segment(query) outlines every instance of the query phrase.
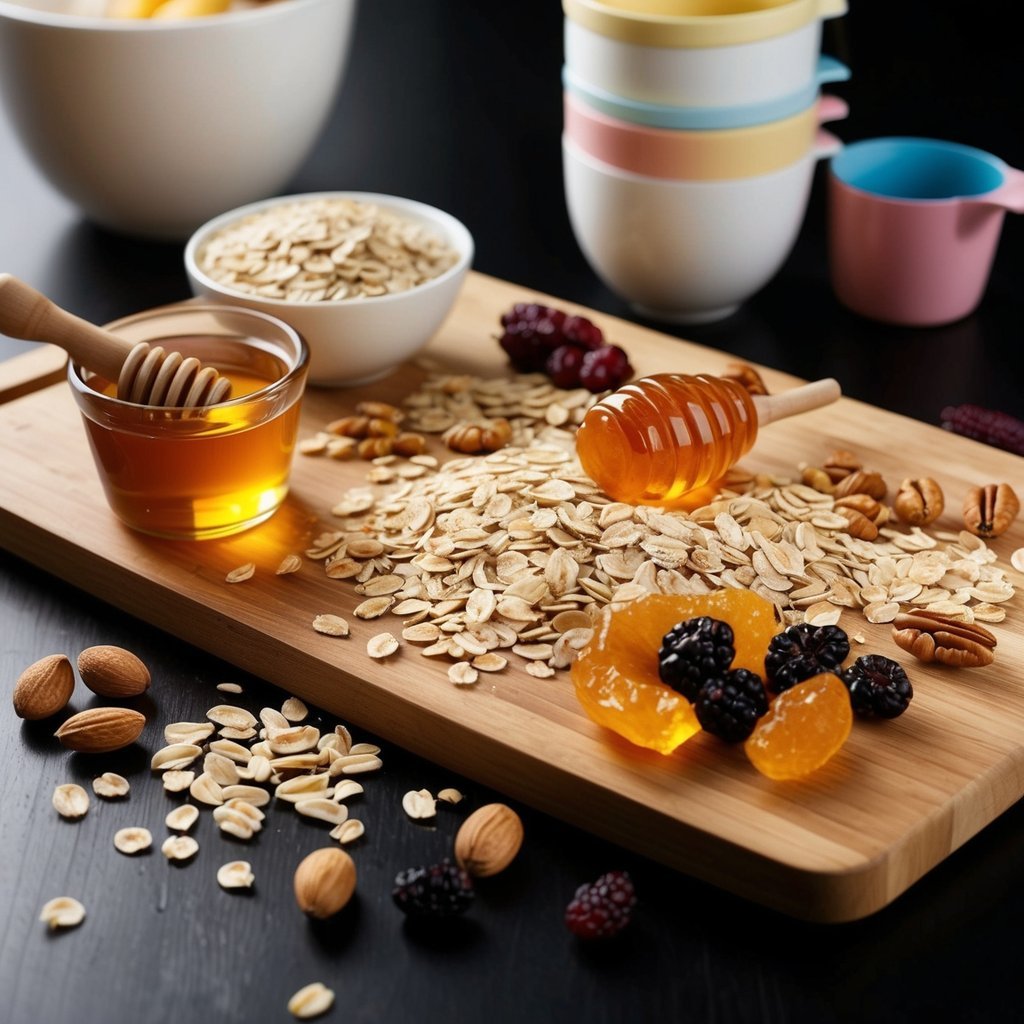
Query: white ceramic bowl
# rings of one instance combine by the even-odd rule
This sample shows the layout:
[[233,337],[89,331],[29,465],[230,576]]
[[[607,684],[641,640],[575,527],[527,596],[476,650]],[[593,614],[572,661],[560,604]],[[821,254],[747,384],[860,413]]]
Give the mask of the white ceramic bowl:
[[332,105],[347,60],[355,0],[285,0],[246,10],[178,21],[106,18],[60,14],[61,0],[0,0],[0,95],[25,149],[49,182],[93,220],[117,232],[178,241],[219,211],[278,192],[291,179],[319,136]]
[[752,13],[699,18],[646,17],[610,8],[594,0],[565,0],[564,50],[566,67],[583,82],[620,97],[649,103],[691,107],[723,107],[770,102],[798,92],[814,79],[820,50],[822,18],[838,16],[845,12],[845,0],[803,0]]
[[813,148],[793,164],[769,174],[724,181],[676,181],[642,176],[619,170],[587,154],[567,138],[563,138],[563,164],[566,199],[573,231],[585,258],[607,287],[631,304],[643,316],[668,322],[687,323],[711,322],[729,315],[773,277],[792,249],[804,218],[816,160],[836,152],[840,143],[822,131]]
[[[353,386],[384,376],[423,347],[438,330],[456,300],[475,254],[472,236],[461,222],[443,211],[417,201],[373,193],[351,192],[326,192],[281,197],[250,204],[221,215],[200,227],[187,242],[184,255],[186,271],[194,294],[213,301],[261,310],[287,323],[303,335],[310,351],[309,384],[324,386]],[[406,291],[367,298],[304,302],[266,298],[216,282],[199,267],[204,245],[213,235],[239,220],[281,204],[332,198],[348,199],[373,204],[399,218],[424,226],[450,245],[457,255],[456,263],[440,275]]]

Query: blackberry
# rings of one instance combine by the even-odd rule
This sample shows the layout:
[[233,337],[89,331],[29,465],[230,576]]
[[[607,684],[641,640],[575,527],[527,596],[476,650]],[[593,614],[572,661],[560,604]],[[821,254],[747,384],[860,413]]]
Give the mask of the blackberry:
[[905,671],[896,661],[880,655],[866,655],[860,657],[842,673],[840,678],[849,690],[851,705],[855,713],[862,717],[896,718],[906,710],[913,696],[912,685]]
[[410,917],[450,918],[464,913],[472,903],[475,895],[470,877],[467,872],[446,858],[436,865],[408,869],[397,874],[392,895],[395,904]]
[[636,898],[633,884],[628,873],[624,871],[612,871],[601,876],[593,883],[580,886],[566,909],[565,922],[570,931],[582,939],[608,938],[618,933],[629,923]]
[[766,680],[770,688],[777,692],[781,692],[817,674],[837,670],[849,653],[850,647],[846,633],[836,625],[816,627],[802,622],[791,626],[771,639],[765,661]]
[[720,676],[728,670],[735,656],[734,635],[728,623],[704,615],[677,624],[664,637],[658,652],[660,677],[663,682],[679,692],[692,703],[696,700],[702,685],[707,679]]
[[757,674],[745,669],[734,669],[719,677],[713,677],[704,683],[694,704],[697,719],[704,730],[729,743],[739,742],[749,737],[758,719],[768,711],[767,693],[763,682]]

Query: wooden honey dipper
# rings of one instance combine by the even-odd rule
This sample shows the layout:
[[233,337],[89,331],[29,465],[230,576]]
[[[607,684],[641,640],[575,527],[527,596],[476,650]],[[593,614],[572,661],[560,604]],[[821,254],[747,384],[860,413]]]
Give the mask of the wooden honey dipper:
[[198,359],[143,342],[133,343],[68,312],[26,283],[8,273],[0,273],[0,332],[16,339],[54,344],[67,352],[74,362],[117,384],[117,398],[138,404],[165,407],[193,408],[215,404],[230,398],[231,382],[212,367],[203,367]]

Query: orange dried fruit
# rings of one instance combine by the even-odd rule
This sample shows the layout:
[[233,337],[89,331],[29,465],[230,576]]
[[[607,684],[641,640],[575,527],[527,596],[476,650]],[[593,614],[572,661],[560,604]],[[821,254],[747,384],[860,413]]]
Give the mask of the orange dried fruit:
[[726,622],[734,629],[736,654],[732,668],[746,668],[763,676],[765,653],[779,626],[776,608],[770,601],[746,590],[726,589],[709,594],[688,596],[652,595],[637,599],[624,606],[604,609],[597,623],[593,638],[574,663],[570,674],[580,703],[590,718],[634,743],[668,755],[701,729],[689,701],[659,680],[657,651],[665,634],[678,623],[704,614]]
[[846,741],[852,728],[853,714],[847,689],[835,674],[822,673],[796,685],[780,694],[772,703],[767,714],[758,723],[744,746],[749,759],[757,770],[771,779],[786,780],[802,778],[826,764]]

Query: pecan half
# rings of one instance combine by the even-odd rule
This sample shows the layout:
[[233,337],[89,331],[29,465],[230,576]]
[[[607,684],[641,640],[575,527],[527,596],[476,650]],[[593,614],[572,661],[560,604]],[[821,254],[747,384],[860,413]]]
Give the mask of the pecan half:
[[863,464],[855,455],[845,450],[837,450],[828,456],[822,466],[831,479],[835,483],[856,471],[863,469]]
[[922,526],[930,524],[940,516],[944,508],[944,497],[941,487],[932,478],[908,479],[902,482],[893,503],[896,514],[904,522],[910,525]]
[[839,506],[838,502],[834,510],[847,521],[846,532],[858,540],[872,541],[878,538],[879,531],[875,523],[856,508]]
[[511,438],[512,432],[511,426],[506,418],[498,418],[475,421],[464,421],[457,424],[444,433],[443,440],[450,449],[466,454],[474,454],[497,451],[506,445]]
[[883,499],[887,491],[887,486],[880,473],[873,471],[855,470],[838,481],[834,493],[837,498],[853,494],[866,494],[877,500]]
[[834,504],[835,510],[845,515],[844,509],[853,509],[859,512],[877,526],[881,526],[888,522],[890,513],[888,507],[866,493],[855,493],[837,499]]
[[898,614],[893,622],[892,638],[897,645],[924,662],[937,662],[956,667],[982,667],[994,661],[995,636],[981,625],[964,623],[938,613],[923,611]]
[[743,362],[730,362],[721,376],[725,378],[734,380],[740,384],[752,395],[768,395],[768,390],[759,372],[750,364]]
[[1015,493],[1009,484],[1003,483],[971,488],[966,497],[963,506],[964,523],[968,530],[976,535],[989,538],[999,536],[1007,530],[1020,512],[1020,503]]

